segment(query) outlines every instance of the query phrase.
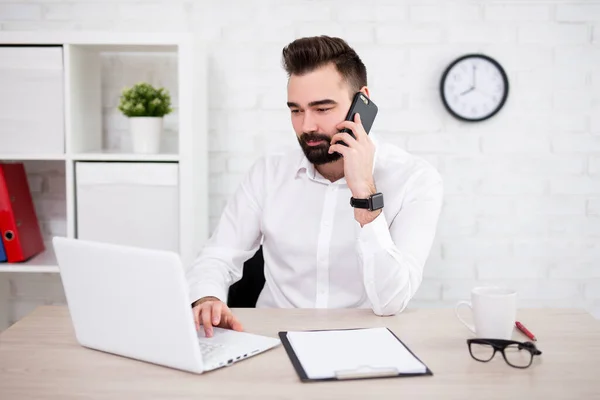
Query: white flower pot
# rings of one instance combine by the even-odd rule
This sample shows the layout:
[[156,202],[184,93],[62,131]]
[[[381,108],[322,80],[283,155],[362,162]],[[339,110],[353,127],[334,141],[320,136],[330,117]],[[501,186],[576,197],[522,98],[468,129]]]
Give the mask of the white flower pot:
[[134,153],[154,154],[159,153],[160,149],[161,136],[163,127],[163,117],[129,117],[130,132],[132,140],[132,148]]

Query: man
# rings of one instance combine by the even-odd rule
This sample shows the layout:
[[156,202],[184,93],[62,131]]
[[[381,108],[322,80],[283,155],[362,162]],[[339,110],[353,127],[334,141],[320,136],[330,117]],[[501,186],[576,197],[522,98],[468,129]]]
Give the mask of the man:
[[[283,48],[283,65],[289,77],[287,91],[292,124],[301,148],[293,153],[263,157],[255,163],[226,207],[214,233],[188,272],[191,299],[197,330],[203,324],[206,336],[211,336],[213,325],[239,330],[243,327],[225,303],[229,286],[241,279],[243,263],[255,253],[262,241],[266,282],[257,302],[257,307],[340,308],[370,307],[376,315],[392,315],[404,309],[422,282],[422,272],[434,238],[443,197],[442,178],[430,164],[392,145],[379,143],[372,135],[367,135],[357,114],[354,122],[344,121],[354,95],[358,91],[369,97],[366,69],[356,52],[342,39],[323,36],[298,39]],[[383,194],[385,207],[372,210],[350,206],[350,199],[366,199],[377,193]],[[355,137],[338,131],[344,128],[351,129]]]

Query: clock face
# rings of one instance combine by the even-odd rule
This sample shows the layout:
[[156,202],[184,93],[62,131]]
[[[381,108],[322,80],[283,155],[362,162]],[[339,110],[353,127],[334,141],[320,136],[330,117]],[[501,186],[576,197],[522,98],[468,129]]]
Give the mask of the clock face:
[[461,120],[470,121],[481,121],[489,118],[498,112],[505,103],[509,88],[507,76],[500,64],[489,57],[477,54],[464,56],[454,61],[445,71],[440,84],[441,97],[446,108],[450,113]]

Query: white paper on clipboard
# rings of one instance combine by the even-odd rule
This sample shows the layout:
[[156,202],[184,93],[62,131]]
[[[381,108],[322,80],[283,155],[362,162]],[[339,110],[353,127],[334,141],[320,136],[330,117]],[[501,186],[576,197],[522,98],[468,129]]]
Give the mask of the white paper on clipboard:
[[309,379],[343,378],[345,375],[352,376],[363,374],[367,375],[371,374],[382,376],[389,375],[426,373],[427,367],[421,362],[386,328],[368,328],[366,329],[311,331],[291,331],[287,333],[287,337],[297,357]]

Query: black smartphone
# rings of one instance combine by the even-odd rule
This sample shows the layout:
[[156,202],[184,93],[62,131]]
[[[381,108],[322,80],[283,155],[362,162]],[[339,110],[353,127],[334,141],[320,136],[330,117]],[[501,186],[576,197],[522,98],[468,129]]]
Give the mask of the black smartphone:
[[[378,111],[378,107],[365,95],[361,92],[357,92],[354,97],[349,110],[345,119],[347,121],[354,121],[355,115],[356,113],[360,114],[361,122],[367,134],[369,133]],[[345,128],[340,131],[342,132],[346,132],[355,137],[354,133],[349,128]],[[347,146],[347,144],[341,141],[339,143]]]

